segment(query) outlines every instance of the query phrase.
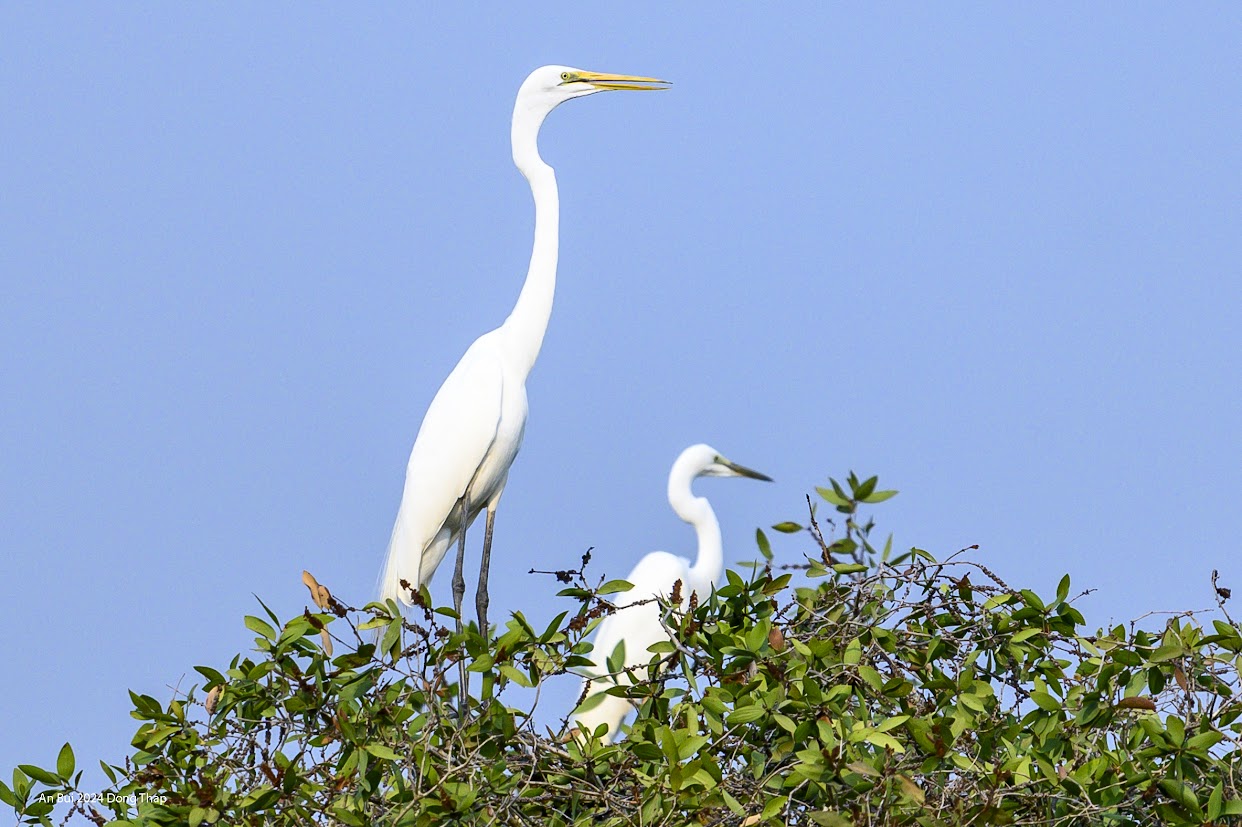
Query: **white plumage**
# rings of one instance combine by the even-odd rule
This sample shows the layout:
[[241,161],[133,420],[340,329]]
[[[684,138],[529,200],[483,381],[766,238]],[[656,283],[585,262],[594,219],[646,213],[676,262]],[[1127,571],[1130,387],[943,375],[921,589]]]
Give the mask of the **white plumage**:
[[633,683],[626,674],[608,676],[607,662],[619,644],[624,643],[623,667],[632,668],[639,679],[646,676],[646,666],[653,656],[648,647],[669,637],[661,622],[660,607],[653,597],[670,600],[676,582],[681,580],[680,605],[684,606],[693,592],[698,594],[700,602],[708,597],[724,570],[720,527],[708,499],[694,495],[690,485],[699,476],[742,477],[770,481],[767,476],[727,460],[712,447],[700,443],[684,450],[672,466],[668,481],[668,499],[676,515],[694,527],[699,545],[695,562],[660,550],[645,555],[625,579],[634,587],[617,595],[615,612],[601,622],[589,653],[595,666],[585,669],[584,711],[576,711],[570,716],[582,733],[591,734],[602,724],[609,725],[601,740],[608,744],[617,738],[622,720],[633,707],[628,699],[606,695],[592,704],[591,699],[615,685]]
[[658,89],[664,82],[651,78],[590,72],[562,66],[546,66],[532,72],[519,89],[512,117],[511,137],[514,162],[530,184],[535,206],[534,244],[527,276],[513,311],[500,327],[483,335],[471,345],[435,395],[423,419],[408,462],[405,486],[380,583],[380,599],[411,604],[411,591],[429,582],[449,549],[456,541],[459,550],[453,584],[454,604],[459,616],[464,584],[461,573],[465,531],[484,509],[488,515],[476,602],[480,629],[486,632],[487,578],[494,516],[512,464],[520,448],[528,411],[525,382],[538,356],[552,308],[558,259],[559,201],[554,170],[541,159],[536,141],[545,117],[562,102],[602,91]]

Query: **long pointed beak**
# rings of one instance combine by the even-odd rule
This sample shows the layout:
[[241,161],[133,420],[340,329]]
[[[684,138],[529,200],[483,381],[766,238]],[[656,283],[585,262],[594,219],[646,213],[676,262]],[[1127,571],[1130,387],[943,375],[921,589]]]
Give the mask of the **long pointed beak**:
[[774,481],[770,477],[762,473],[738,464],[722,457],[717,460],[723,465],[738,475],[749,478],[764,481]]
[[594,86],[604,90],[656,91],[666,89],[671,82],[650,77],[580,71],[573,80],[589,83]]

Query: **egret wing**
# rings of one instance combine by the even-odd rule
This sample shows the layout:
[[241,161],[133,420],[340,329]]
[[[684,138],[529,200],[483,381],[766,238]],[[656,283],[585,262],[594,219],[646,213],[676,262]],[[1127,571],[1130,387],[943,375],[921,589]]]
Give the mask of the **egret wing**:
[[[504,388],[502,366],[489,333],[474,342],[439,389],[425,415],[409,459],[404,491],[389,547],[388,558],[381,584],[381,599],[394,598],[409,602],[399,584],[402,578],[416,587],[429,581],[435,569],[423,566],[423,553],[443,529],[455,535],[461,527],[456,510],[458,501],[469,487],[495,439],[501,418]],[[478,511],[473,503],[470,511]]]
[[686,583],[688,564],[685,559],[666,552],[651,552],[643,557],[625,579],[634,585],[631,590],[618,594],[616,602],[617,610],[601,625],[595,652],[597,666],[601,666],[620,640],[625,640],[625,666],[635,667],[647,665],[653,655],[646,650],[653,644],[669,638],[661,622],[661,609],[654,598],[669,599],[678,580],[682,581],[680,595],[683,601],[687,593]]
[[[607,662],[620,643],[624,643],[623,666],[633,668],[640,679],[646,676],[644,668],[654,656],[647,650],[652,644],[670,639],[661,622],[661,609],[654,596],[669,600],[676,580],[682,580],[680,595],[684,602],[689,561],[666,552],[653,552],[644,556],[625,579],[632,584],[633,588],[616,596],[617,610],[600,624],[591,651],[585,655],[594,661],[595,666],[582,670],[592,677],[608,674]],[[574,719],[582,731],[593,732],[602,722],[609,725],[607,741],[614,740],[621,723],[631,706],[624,698],[607,697],[588,706],[585,711],[574,713]],[[600,693],[614,685],[612,678],[588,679],[584,699]],[[620,675],[615,678],[616,683],[626,684],[632,683],[626,675]]]

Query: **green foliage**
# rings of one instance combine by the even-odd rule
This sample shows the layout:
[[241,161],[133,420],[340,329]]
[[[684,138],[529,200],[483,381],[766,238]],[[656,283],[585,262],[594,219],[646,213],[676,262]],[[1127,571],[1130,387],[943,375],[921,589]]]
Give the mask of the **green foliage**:
[[[538,728],[533,721],[539,695],[525,705],[511,703],[509,687],[538,687],[585,663],[583,638],[612,607],[601,595],[626,588],[622,580],[591,588],[581,570],[557,573],[569,608],[540,631],[516,612],[495,640],[443,626],[444,610],[415,609],[416,620],[400,619],[391,603],[352,611],[307,576],[316,608],[283,622],[271,612],[244,619],[256,648],[221,671],[198,666],[202,685],[166,703],[135,693],[133,716],[141,722],[124,765],[104,765],[112,798],[75,801],[68,816],[100,824],[585,825],[694,824],[746,825],[1190,825],[1242,823],[1239,680],[1242,632],[1225,611],[1226,590],[1218,590],[1219,618],[1180,613],[1153,630],[1133,624],[1087,634],[1065,576],[1051,599],[1008,585],[962,552],[940,563],[919,548],[894,556],[890,541],[877,548],[859,508],[894,495],[852,475],[819,490],[834,519],[809,511],[807,528],[788,520],[772,528],[813,544],[795,572],[773,568],[771,542],[757,532],[762,562],[748,577],[730,570],[714,595],[682,611],[664,607],[676,640],[654,646],[647,679],[609,690],[631,696],[639,711],[625,740],[606,746]],[[51,794],[80,792],[81,773],[67,744],[50,770],[23,764],[0,789],[0,800],[25,823],[53,825]],[[476,689],[465,715],[455,708],[457,662],[465,656]]]

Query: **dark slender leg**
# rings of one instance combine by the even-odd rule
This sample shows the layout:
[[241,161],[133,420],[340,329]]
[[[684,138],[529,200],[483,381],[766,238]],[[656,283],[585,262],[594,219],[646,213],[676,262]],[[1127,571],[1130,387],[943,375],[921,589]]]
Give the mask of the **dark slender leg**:
[[487,617],[487,611],[489,603],[488,590],[488,580],[495,513],[494,509],[488,509],[481,561],[480,573],[476,593],[476,607],[480,632],[486,639],[490,638]]
[[[455,569],[452,584],[455,611],[457,615],[456,629],[460,636],[464,628],[461,618],[462,605],[465,589],[465,584],[463,572],[468,511],[467,497],[463,496],[459,501],[460,511],[459,537]],[[468,677],[466,660],[463,652],[458,662],[459,682],[459,715],[463,720],[468,711]]]

